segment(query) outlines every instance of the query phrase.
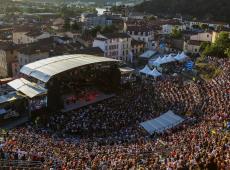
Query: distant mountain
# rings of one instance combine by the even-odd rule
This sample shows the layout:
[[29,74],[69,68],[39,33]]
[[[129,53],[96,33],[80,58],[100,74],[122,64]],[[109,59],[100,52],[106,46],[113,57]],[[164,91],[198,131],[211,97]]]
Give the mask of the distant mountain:
[[185,16],[189,16],[195,18],[207,20],[211,20],[224,21],[230,23],[230,0],[150,0],[152,1],[147,1],[135,7],[135,10],[139,12],[144,12],[151,13],[157,15],[163,15],[174,16],[177,14]]

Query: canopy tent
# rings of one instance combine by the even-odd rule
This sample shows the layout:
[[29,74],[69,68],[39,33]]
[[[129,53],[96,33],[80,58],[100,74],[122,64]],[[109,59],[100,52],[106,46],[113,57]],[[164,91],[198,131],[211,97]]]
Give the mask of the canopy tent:
[[173,62],[177,60],[172,56],[172,55],[171,53],[167,58],[167,60],[166,58],[167,62]]
[[158,77],[162,75],[159,71],[158,72],[156,68],[153,69],[153,70],[148,73],[148,75],[155,77]]
[[161,59],[161,64],[167,63],[167,56],[166,55],[162,58]]
[[141,123],[140,124],[149,134],[153,134],[155,132],[162,132],[170,128],[174,127],[184,121],[184,119],[174,113],[170,110],[169,111],[154,119],[149,120]]
[[161,57],[159,57],[155,60],[149,60],[149,64],[155,66],[159,66],[161,63]]
[[159,57],[155,60],[150,60],[149,63],[150,64],[154,66],[160,66],[162,64],[168,63],[176,61],[176,60],[171,54],[169,55],[165,55],[165,56],[161,58],[162,57]]
[[47,89],[44,88],[34,83],[30,82],[27,80],[23,78],[18,78],[20,79],[16,79],[8,83],[7,84],[17,91],[19,91],[29,97],[32,98],[36,96],[42,95],[47,93]]
[[147,65],[143,68],[143,69],[139,71],[140,73],[147,74],[152,71],[151,70]]
[[157,52],[152,50],[149,50],[140,55],[141,58],[149,59],[154,56]]
[[180,55],[179,52],[175,58],[177,61],[182,61],[188,58],[188,57],[183,51]]

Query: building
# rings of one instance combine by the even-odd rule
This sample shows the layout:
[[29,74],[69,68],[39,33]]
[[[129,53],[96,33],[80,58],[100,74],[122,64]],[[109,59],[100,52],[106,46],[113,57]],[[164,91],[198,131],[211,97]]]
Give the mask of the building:
[[214,30],[217,30],[219,27],[230,28],[230,25],[227,23],[222,22],[208,21],[188,21],[189,25],[189,28],[192,29],[193,29],[196,24],[197,27],[197,25],[199,26],[206,25],[211,28],[214,28]]
[[36,28],[24,26],[23,27],[19,27],[14,30],[13,33],[13,43],[18,44],[27,44],[36,42],[42,39],[44,39],[50,37],[50,34],[47,32],[42,31],[40,28]]
[[2,77],[3,78],[12,76],[12,63],[16,61],[17,59],[18,51],[18,47],[14,44],[12,42],[8,42],[4,41],[3,43],[1,40],[0,45],[0,77]]
[[187,27],[178,20],[172,19],[170,20],[162,21],[162,34],[171,34],[174,29],[182,31],[186,29],[186,28]]
[[144,52],[145,50],[145,42],[141,41],[138,41],[134,39],[132,39],[131,44],[132,49],[132,53],[134,56],[138,56],[138,54],[140,54]]
[[210,32],[200,32],[202,33],[197,33],[189,36],[189,39],[184,41],[184,50],[185,52],[194,53],[199,53],[200,47],[203,42],[207,42],[212,43],[214,40],[213,36],[214,36],[216,35]]
[[185,41],[184,44],[184,52],[189,53],[198,54],[200,49],[200,47],[202,43],[202,41],[192,40],[187,40],[189,41]]
[[97,16],[99,15],[93,13],[92,14],[90,13],[91,14],[85,13],[84,12],[81,16],[80,20],[83,24],[84,23],[85,28],[91,28],[95,27],[99,25],[101,26],[110,25],[112,24],[112,21],[107,19],[108,18],[104,15]]
[[53,22],[52,24],[52,28],[55,30],[61,30],[63,28],[65,21],[63,18],[56,18]]
[[184,40],[182,39],[176,39],[172,38],[168,37],[170,38],[166,38],[165,43],[165,51],[169,53],[177,53],[183,51],[184,47]]
[[194,35],[192,35],[190,36],[190,40],[199,41],[208,42],[212,42],[212,33],[210,32],[201,32],[203,33],[198,33]]
[[125,33],[116,33],[112,34],[106,34],[102,35],[100,34],[94,39],[93,43],[93,47],[97,47],[101,48],[102,51],[104,51],[104,56],[107,57],[121,60],[126,61],[128,61],[128,55],[131,51],[131,42],[132,38],[127,34]]
[[18,63],[20,68],[25,65],[36,61],[54,56],[66,54],[71,54],[76,53],[80,48],[81,50],[82,46],[80,43],[76,42],[74,42],[71,38],[65,37],[61,37],[53,36],[55,37],[51,37],[44,39],[42,39],[36,42],[28,44],[22,48],[20,48],[20,50],[18,54]]
[[102,26],[106,26],[114,24],[118,25],[122,25],[123,23],[122,18],[120,16],[111,14],[102,14],[104,15],[90,14],[84,13],[81,15],[80,22],[82,22],[84,26],[84,27],[88,29],[93,28],[99,25]]
[[141,41],[145,42],[145,48],[148,49],[154,49],[156,48],[156,44],[154,40],[154,31],[150,28],[146,26],[128,26],[126,29],[127,34],[130,35],[131,38],[137,41]]

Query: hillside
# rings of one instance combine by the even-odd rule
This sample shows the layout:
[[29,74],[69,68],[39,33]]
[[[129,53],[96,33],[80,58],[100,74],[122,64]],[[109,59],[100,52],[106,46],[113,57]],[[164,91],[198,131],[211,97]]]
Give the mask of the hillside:
[[135,7],[135,10],[140,12],[144,12],[151,13],[156,15],[160,15],[165,16],[163,15],[175,16],[175,14],[181,14],[184,16],[188,16],[194,18],[202,19],[207,20],[212,20],[225,21],[229,23],[230,23],[230,0],[178,0],[152,0],[143,3]]

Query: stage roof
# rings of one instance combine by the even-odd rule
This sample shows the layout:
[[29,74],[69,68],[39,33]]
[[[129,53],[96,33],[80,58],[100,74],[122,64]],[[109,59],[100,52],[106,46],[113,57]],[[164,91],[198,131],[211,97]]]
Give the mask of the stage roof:
[[32,98],[36,96],[42,95],[47,93],[47,89],[44,88],[34,83],[30,82],[23,78],[18,78],[20,79],[16,79],[8,83],[8,85],[15,89],[15,90],[20,92],[31,98]]
[[120,60],[110,59],[112,58],[100,57],[91,55],[79,54],[75,54],[73,55],[66,55],[54,57],[49,58],[37,61],[23,66],[20,72],[32,77],[33,77],[43,82],[48,82],[51,77],[63,72],[79,67],[95,63],[110,62],[117,62]]

